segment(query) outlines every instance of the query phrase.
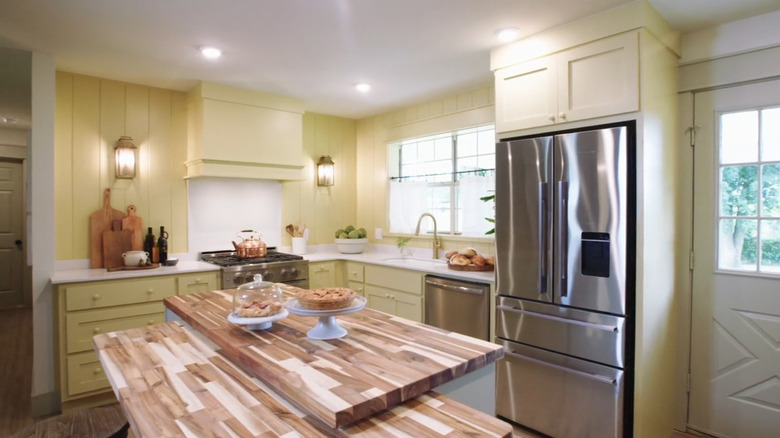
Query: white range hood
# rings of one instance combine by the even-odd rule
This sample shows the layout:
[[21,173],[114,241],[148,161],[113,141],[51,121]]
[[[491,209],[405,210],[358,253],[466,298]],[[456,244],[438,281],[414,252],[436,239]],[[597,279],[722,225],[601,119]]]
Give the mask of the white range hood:
[[202,82],[188,92],[188,160],[184,163],[187,169],[186,178],[211,177],[277,180],[302,180],[304,164],[302,130],[303,102],[294,99],[212,83]]

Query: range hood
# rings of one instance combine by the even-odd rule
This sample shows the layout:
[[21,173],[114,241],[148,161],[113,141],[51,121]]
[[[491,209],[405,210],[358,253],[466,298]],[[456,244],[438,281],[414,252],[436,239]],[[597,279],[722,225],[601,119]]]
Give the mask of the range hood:
[[303,102],[290,98],[206,82],[202,82],[188,92],[187,100],[188,122],[188,145],[186,178],[213,177],[281,180],[303,180],[304,161],[302,131]]

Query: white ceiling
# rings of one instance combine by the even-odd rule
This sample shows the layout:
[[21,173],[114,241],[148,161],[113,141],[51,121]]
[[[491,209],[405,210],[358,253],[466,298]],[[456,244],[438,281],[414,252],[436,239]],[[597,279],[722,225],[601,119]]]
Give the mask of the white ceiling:
[[[496,29],[510,26],[519,28],[524,36],[629,2],[626,0],[173,0],[0,0],[0,46],[37,51],[54,55],[58,70],[183,91],[204,80],[293,97],[304,101],[306,110],[358,119],[490,83],[489,50],[499,44],[493,36]],[[649,0],[675,29],[685,32],[780,9],[779,0]],[[223,57],[216,62],[202,59],[197,47],[210,44],[224,49]],[[367,94],[359,94],[352,86],[358,82],[370,82],[374,88]],[[0,98],[8,98],[1,90],[7,73],[6,63],[0,62]],[[0,101],[0,117],[4,116],[9,107]],[[0,56],[8,57],[8,51],[0,51]]]

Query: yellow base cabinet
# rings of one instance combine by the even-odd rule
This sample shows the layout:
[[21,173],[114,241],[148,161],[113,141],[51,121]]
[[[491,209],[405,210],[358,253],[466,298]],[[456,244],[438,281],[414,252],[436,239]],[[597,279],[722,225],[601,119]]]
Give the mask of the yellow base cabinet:
[[345,267],[346,271],[345,276],[347,280],[347,287],[355,291],[358,295],[365,296],[364,283],[364,265],[361,263],[351,262],[346,262]]
[[[64,411],[77,407],[92,405],[104,395],[110,395],[111,388],[92,345],[92,337],[97,334],[161,323],[165,321],[165,308],[162,301],[165,297],[202,291],[219,289],[219,270],[184,274],[59,284],[55,291],[55,333],[57,340],[55,348],[59,390]],[[105,401],[110,401],[110,397],[105,397]]]
[[340,262],[331,261],[326,262],[315,262],[309,264],[309,288],[312,289],[332,287],[335,287],[341,284],[338,280],[337,271],[337,264]]
[[373,265],[365,265],[363,270],[365,284],[364,291],[368,307],[387,313],[419,322],[423,321],[423,290],[424,274],[418,271],[399,269]]

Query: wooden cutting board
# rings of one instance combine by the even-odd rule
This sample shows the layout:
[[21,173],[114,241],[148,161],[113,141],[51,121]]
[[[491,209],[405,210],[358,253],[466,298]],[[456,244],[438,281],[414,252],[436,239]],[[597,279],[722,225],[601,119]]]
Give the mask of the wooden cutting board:
[[132,250],[143,250],[143,231],[142,218],[135,215],[137,210],[135,205],[129,205],[127,208],[127,216],[122,219],[122,230],[129,230],[131,233]]
[[124,266],[124,261],[122,254],[128,251],[132,250],[132,238],[131,231],[121,229],[121,220],[113,220],[111,230],[103,232],[102,236],[103,264],[106,269],[111,269]]
[[119,210],[113,209],[110,204],[110,188],[104,189],[103,204],[103,208],[90,214],[90,266],[93,268],[99,268],[103,267],[103,245],[102,240],[104,231],[110,231],[112,221],[124,218],[125,214]]

